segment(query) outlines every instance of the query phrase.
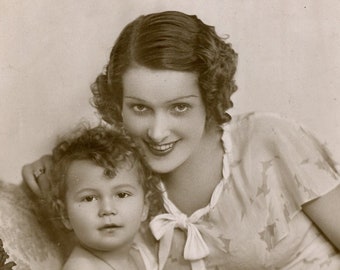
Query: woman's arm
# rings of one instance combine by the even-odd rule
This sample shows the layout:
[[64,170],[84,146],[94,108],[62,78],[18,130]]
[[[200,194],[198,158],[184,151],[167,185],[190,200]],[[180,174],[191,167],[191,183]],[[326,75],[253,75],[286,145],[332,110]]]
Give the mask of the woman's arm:
[[[52,157],[49,155],[45,155],[32,163],[23,166],[22,171],[22,176],[24,181],[34,194],[41,197],[43,196],[45,191],[49,188],[49,176],[51,171],[52,165]],[[37,177],[33,174],[41,169],[45,172],[41,174]]]
[[321,197],[307,203],[302,206],[303,210],[306,214],[318,227],[335,246],[340,251],[340,184],[338,187]]

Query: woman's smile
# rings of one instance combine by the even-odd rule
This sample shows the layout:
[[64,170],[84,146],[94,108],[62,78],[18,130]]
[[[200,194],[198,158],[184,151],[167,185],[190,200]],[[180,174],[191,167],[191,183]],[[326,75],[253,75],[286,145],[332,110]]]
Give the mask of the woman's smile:
[[175,145],[179,140],[177,140],[177,141],[169,143],[161,144],[155,144],[151,142],[144,141],[146,145],[147,145],[150,152],[157,156],[163,156],[169,154],[174,149]]

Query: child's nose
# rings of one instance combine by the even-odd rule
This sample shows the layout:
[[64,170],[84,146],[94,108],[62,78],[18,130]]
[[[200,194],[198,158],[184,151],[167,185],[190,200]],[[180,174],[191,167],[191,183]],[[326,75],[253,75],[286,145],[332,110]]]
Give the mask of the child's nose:
[[116,215],[118,212],[114,205],[114,203],[112,199],[105,199],[103,200],[102,200],[99,211],[99,216],[101,217],[109,215]]

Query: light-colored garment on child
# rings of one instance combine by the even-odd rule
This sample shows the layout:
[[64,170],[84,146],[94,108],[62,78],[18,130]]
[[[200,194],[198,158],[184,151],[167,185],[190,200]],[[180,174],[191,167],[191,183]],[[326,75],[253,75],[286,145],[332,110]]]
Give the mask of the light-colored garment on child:
[[[253,113],[233,118],[231,122],[224,125],[222,140],[225,148],[223,178],[214,191],[209,205],[198,210],[189,217],[182,213],[168,198],[164,192],[165,207],[168,212],[155,217],[150,225],[156,238],[160,238],[159,253],[160,268],[169,269],[287,269],[340,269],[340,255],[301,210],[301,205],[330,191],[339,185],[339,177],[324,147],[312,135],[299,125],[273,114]],[[191,196],[196,196],[193,189]]]

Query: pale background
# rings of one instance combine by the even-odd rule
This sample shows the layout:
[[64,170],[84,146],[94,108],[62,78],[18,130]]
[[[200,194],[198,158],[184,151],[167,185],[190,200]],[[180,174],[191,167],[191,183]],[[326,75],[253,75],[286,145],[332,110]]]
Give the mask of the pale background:
[[333,153],[335,159],[340,160],[340,18],[340,1],[316,1],[220,0],[213,1],[175,0],[145,0],[141,1],[85,0],[80,1],[58,0],[0,0],[0,178],[15,183],[21,182],[21,166],[34,160],[44,153],[49,153],[57,135],[64,132],[82,119],[96,120],[94,110],[89,104],[90,93],[89,86],[106,63],[112,45],[122,27],[141,14],[165,10],[177,10],[197,15],[208,24],[215,25],[218,33],[222,35],[230,35],[229,39],[239,54],[239,67],[237,75],[239,90],[233,97],[235,108],[230,112],[234,114],[251,111],[270,111],[279,113],[299,121],[309,128]]

